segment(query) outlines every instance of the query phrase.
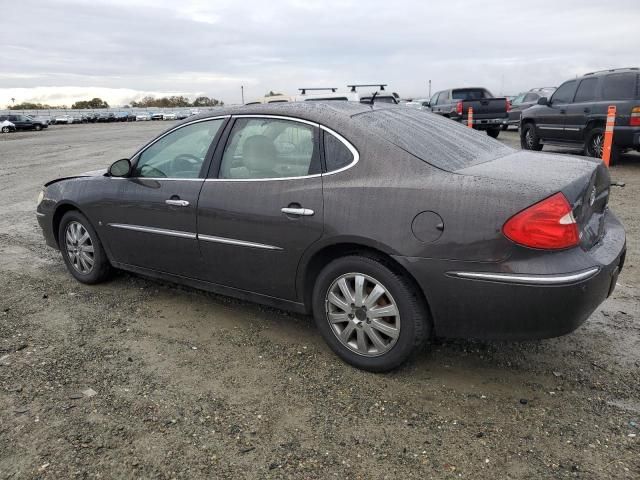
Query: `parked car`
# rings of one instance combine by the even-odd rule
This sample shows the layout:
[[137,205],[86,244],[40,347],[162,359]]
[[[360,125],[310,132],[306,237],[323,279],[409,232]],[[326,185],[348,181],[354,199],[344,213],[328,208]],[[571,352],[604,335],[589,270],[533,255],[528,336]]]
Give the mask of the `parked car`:
[[31,115],[25,115],[26,117],[34,122],[38,122],[43,124],[44,125],[48,126],[52,120],[48,117],[42,116],[35,116],[35,117]]
[[555,92],[555,87],[542,87],[540,88],[534,88],[526,92],[521,93],[510,100],[511,107],[508,113],[508,119],[505,120],[502,126],[502,130],[507,130],[511,126],[515,126],[519,128],[521,115],[523,111],[537,104],[539,98],[545,97],[549,97]]
[[97,122],[102,123],[108,123],[113,122],[116,120],[115,113],[111,112],[99,112],[97,118]]
[[65,114],[55,115],[53,122],[52,123],[57,125],[58,124],[72,124],[73,122],[73,118],[71,115]]
[[178,120],[182,120],[187,118],[192,115],[187,111],[181,111],[176,114],[176,119]]
[[9,121],[15,126],[16,130],[32,130],[39,131],[48,127],[48,124],[31,118],[25,115],[19,114],[9,114],[7,115],[0,115],[0,122]]
[[151,115],[151,120],[163,120],[164,118],[164,113],[162,112],[153,112]]
[[510,106],[509,101],[504,97],[494,97],[486,88],[467,87],[465,88],[457,88],[436,92],[429,101],[429,108],[435,113],[466,125],[467,123],[469,107],[473,107],[473,128],[486,131],[489,136],[497,138],[503,123],[508,117]]
[[427,112],[381,104],[363,105],[353,102],[326,102],[313,109],[297,101],[288,103],[222,109],[188,119],[159,135],[130,157],[114,162],[108,169],[47,182],[39,198],[36,215],[48,245],[60,250],[69,271],[80,283],[101,283],[115,267],[303,313],[312,313],[325,340],[342,359],[360,368],[379,372],[399,366],[427,339],[434,336],[515,339],[545,338],[564,334],[576,329],[613,290],[624,262],[626,233],[609,207],[610,177],[603,163],[584,158],[518,151],[461,125]]
[[136,112],[135,120],[138,121],[150,121],[151,119],[151,114],[147,112],[138,112],[137,114]]
[[7,133],[14,132],[17,130],[16,129],[15,125],[11,122],[7,120],[3,120],[1,121],[0,122],[0,132],[3,133]]
[[172,112],[166,112],[162,114],[162,119],[165,120],[176,120],[177,118],[177,117],[176,113]]
[[617,109],[615,122],[610,164],[615,164],[622,152],[631,149],[640,149],[640,70],[636,68],[621,68],[588,73],[579,78],[568,80],[560,86],[550,98],[540,98],[537,105],[523,112],[521,123],[521,140],[522,148],[530,150],[541,150],[545,144],[582,147],[584,155],[601,158],[604,141],[604,136],[608,105],[615,105]]
[[114,121],[119,122],[127,122],[128,120],[128,113],[126,112],[116,112],[114,115]]

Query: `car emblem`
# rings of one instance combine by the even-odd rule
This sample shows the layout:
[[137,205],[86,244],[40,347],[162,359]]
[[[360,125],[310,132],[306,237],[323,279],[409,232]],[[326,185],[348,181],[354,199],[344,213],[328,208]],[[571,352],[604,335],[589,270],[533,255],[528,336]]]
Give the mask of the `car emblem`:
[[589,199],[589,205],[592,206],[594,205],[596,198],[596,189],[595,185],[592,189]]

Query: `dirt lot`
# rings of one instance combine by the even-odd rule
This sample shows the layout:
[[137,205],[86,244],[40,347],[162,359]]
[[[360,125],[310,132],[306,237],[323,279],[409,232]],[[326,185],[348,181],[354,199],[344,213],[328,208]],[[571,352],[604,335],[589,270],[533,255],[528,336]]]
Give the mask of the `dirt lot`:
[[[41,133],[0,134],[0,478],[430,478],[586,478],[640,478],[640,155],[628,155],[612,172],[614,179],[626,182],[626,189],[614,188],[611,204],[628,229],[628,258],[616,291],[577,332],[554,340],[518,343],[437,342],[395,373],[379,375],[360,372],[342,363],[326,347],[308,318],[122,273],[107,284],[91,287],[78,284],[66,271],[59,253],[45,246],[33,212],[39,188],[48,179],[102,167],[125,155],[169,124],[161,123],[55,126]],[[500,139],[517,146],[517,133],[502,133]]]

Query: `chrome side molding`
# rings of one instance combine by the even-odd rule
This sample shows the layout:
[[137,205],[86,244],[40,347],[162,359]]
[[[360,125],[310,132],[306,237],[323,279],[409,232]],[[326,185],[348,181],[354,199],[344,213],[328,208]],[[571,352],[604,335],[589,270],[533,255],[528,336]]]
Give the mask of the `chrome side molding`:
[[234,245],[246,247],[263,249],[272,250],[282,250],[282,248],[280,247],[269,245],[259,243],[221,237],[206,235],[199,234],[197,239],[204,241]]
[[109,222],[108,226],[121,229],[136,231],[140,232],[164,235],[178,237],[182,238],[195,239],[197,237],[195,233],[150,227],[141,226],[128,224],[110,223]]

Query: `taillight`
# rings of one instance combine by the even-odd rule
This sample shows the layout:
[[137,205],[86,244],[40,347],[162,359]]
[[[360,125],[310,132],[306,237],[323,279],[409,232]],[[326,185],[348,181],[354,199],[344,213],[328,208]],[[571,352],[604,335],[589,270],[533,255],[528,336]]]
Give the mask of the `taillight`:
[[506,100],[506,110],[508,113],[511,109],[511,103],[507,98]]
[[461,116],[462,116],[463,112],[463,103],[462,101],[458,101],[456,105],[456,113]]
[[561,193],[557,193],[529,207],[510,218],[503,226],[503,232],[506,237],[516,243],[527,247],[543,249],[563,249],[579,245],[579,231],[569,203],[565,196]]
[[637,107],[632,108],[631,112],[630,121],[630,126],[640,126],[640,106],[635,106]]

